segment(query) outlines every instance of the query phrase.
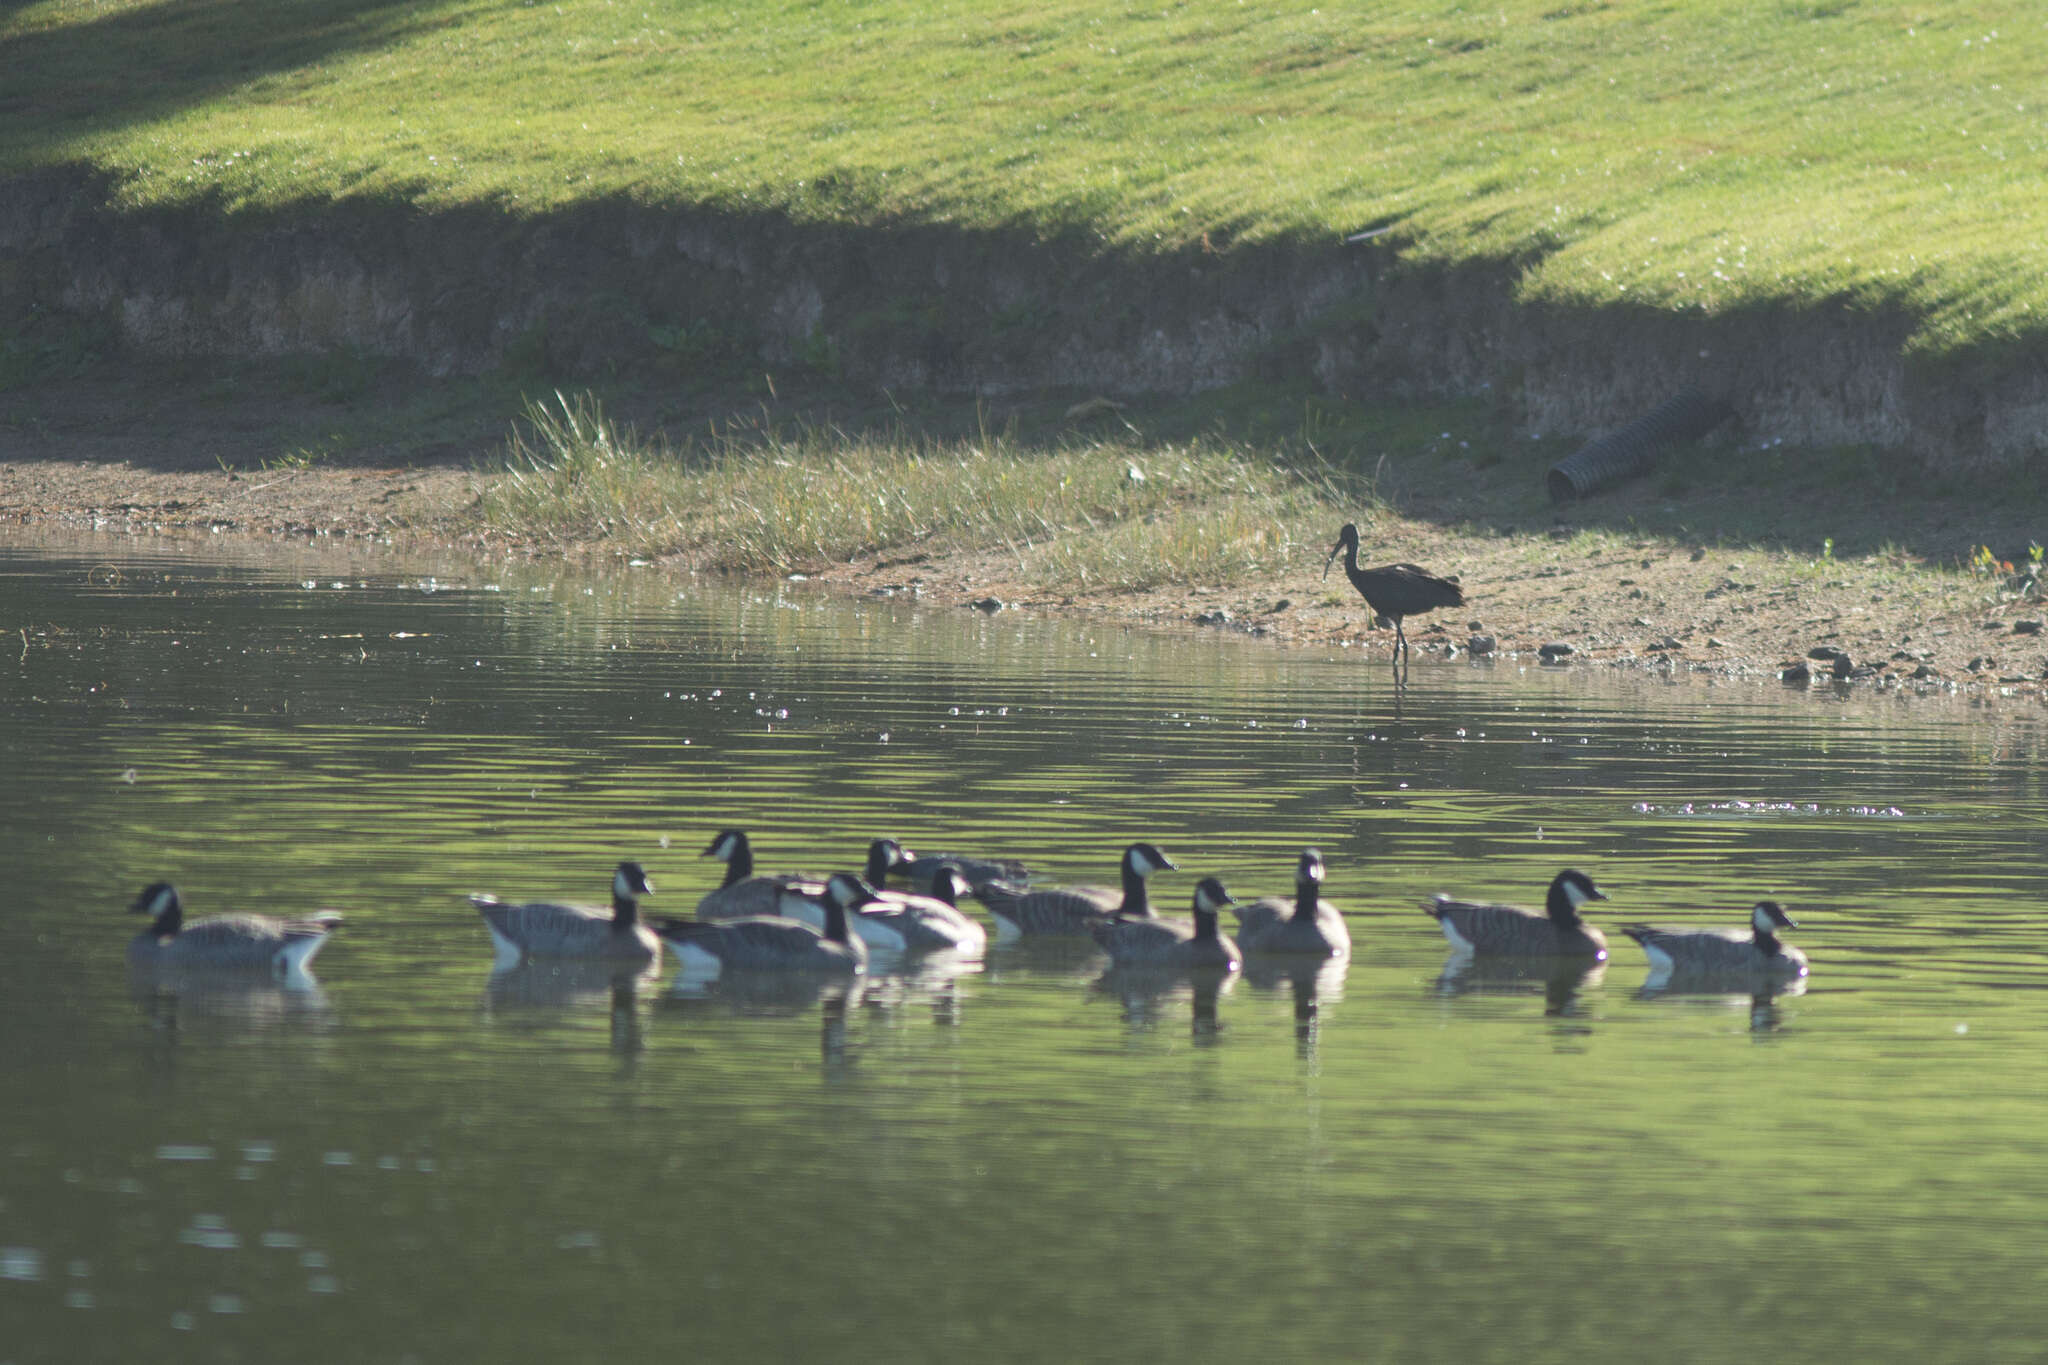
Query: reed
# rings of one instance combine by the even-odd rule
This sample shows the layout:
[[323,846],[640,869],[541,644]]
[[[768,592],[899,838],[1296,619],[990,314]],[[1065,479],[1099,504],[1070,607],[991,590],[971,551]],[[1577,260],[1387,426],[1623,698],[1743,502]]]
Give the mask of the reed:
[[1048,448],[1027,446],[1000,432],[952,442],[901,434],[877,438],[806,426],[787,431],[765,425],[724,430],[683,446],[648,441],[613,424],[593,396],[556,394],[553,403],[531,402],[508,442],[501,473],[485,481],[481,516],[493,532],[552,546],[599,544],[635,556],[678,556],[709,568],[788,573],[890,552],[1000,549],[1031,579],[1053,587],[1138,589],[1166,582],[1224,583],[1279,568],[1302,550],[1292,528],[1325,523],[1341,498],[1354,508],[1371,490],[1303,452],[1289,460],[1207,441],[1149,443],[1137,438],[1076,440]]

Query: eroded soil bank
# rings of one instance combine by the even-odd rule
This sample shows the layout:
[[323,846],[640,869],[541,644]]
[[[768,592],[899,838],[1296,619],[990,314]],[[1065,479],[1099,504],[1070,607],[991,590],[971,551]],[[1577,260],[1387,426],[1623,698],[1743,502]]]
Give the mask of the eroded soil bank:
[[1829,299],[1790,300],[1781,308],[1728,315],[1534,303],[1521,296],[1522,263],[1482,260],[1455,267],[1412,264],[1397,233],[1367,241],[1217,242],[1156,256],[1110,250],[1089,239],[911,224],[863,228],[616,198],[537,215],[481,208],[426,214],[407,204],[341,203],[261,215],[196,208],[119,212],[104,180],[85,170],[20,177],[0,188],[0,331],[21,361],[103,346],[157,364],[207,357],[372,356],[442,377],[512,370],[572,380],[625,371],[688,374],[796,366],[869,387],[991,397],[1071,387],[1115,395],[1183,395],[1251,379],[1311,376],[1324,392],[1359,400],[1484,395],[1518,433],[1584,438],[1617,427],[1681,390],[1702,390],[1735,412],[1728,439],[1807,446],[1873,444],[1941,470],[2017,465],[2048,448],[2048,357],[2015,346],[1934,362],[1908,353],[1912,321]]

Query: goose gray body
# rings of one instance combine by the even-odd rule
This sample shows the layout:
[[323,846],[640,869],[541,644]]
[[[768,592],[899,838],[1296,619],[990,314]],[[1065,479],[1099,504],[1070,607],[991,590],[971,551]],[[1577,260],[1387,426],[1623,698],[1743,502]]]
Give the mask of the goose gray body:
[[171,883],[156,883],[142,890],[129,912],[152,915],[152,924],[130,941],[127,955],[130,965],[140,967],[259,969],[290,973],[305,970],[342,918],[338,913],[323,913],[291,920],[243,913],[212,916],[185,923],[179,894]]
[[1118,967],[1201,968],[1237,969],[1243,960],[1237,944],[1219,931],[1218,915],[1223,906],[1236,904],[1217,878],[1204,878],[1194,890],[1192,921],[1167,920],[1154,916],[1135,918],[1115,918],[1093,925],[1092,936]]
[[750,844],[744,831],[728,830],[717,835],[701,856],[716,858],[727,864],[723,883],[700,899],[695,911],[699,919],[721,919],[802,914],[802,901],[823,895],[824,880],[799,873],[755,874]]
[[998,921],[998,936],[1007,940],[1025,936],[1088,936],[1096,926],[1117,917],[1136,919],[1153,917],[1145,881],[1155,871],[1176,867],[1155,845],[1141,842],[1130,845],[1121,858],[1121,889],[1084,886],[1028,891],[1002,883],[992,883],[977,889],[975,893]]
[[865,971],[868,954],[864,944],[849,932],[847,907],[860,893],[844,887],[835,898],[832,887],[842,879],[861,885],[859,879],[837,873],[828,883],[824,908],[826,924],[822,930],[790,917],[770,916],[704,921],[664,921],[657,930],[686,974],[698,977],[717,976],[724,972],[799,971],[853,974]]
[[498,961],[506,966],[529,958],[592,959],[645,966],[659,960],[660,940],[638,919],[638,898],[653,891],[638,863],[622,861],[614,872],[612,907],[606,909],[545,902],[513,904],[485,894],[469,897],[490,930]]
[[1606,957],[1607,945],[1603,933],[1580,918],[1577,907],[1587,901],[1607,899],[1585,874],[1566,869],[1551,882],[1544,911],[1534,911],[1511,905],[1468,903],[1440,895],[1424,905],[1457,951],[1486,955]]
[[1233,908],[1238,920],[1237,943],[1245,952],[1267,954],[1303,954],[1321,957],[1346,956],[1351,950],[1351,938],[1341,911],[1318,894],[1326,871],[1319,849],[1304,849],[1298,864],[1295,898],[1267,897]]
[[1640,944],[1653,969],[1663,973],[1697,975],[1795,977],[1806,975],[1810,965],[1802,950],[1783,942],[1776,933],[1779,928],[1798,927],[1776,902],[1765,900],[1752,907],[1750,930],[1661,929],[1641,924],[1623,926],[1623,932]]

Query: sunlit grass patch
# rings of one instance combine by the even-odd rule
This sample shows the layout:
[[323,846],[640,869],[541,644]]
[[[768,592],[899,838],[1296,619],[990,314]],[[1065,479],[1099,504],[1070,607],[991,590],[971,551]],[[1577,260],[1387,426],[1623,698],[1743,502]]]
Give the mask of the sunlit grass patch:
[[495,531],[548,544],[601,543],[635,555],[681,555],[712,567],[785,572],[901,549],[1001,551],[1049,586],[1132,589],[1170,582],[1223,583],[1279,568],[1306,542],[1322,536],[1339,496],[1369,503],[1370,488],[1307,461],[1289,465],[1203,441],[1161,444],[1119,439],[1079,440],[1049,449],[1028,448],[999,433],[951,443],[905,436],[880,439],[806,427],[792,434],[764,428],[738,430],[677,449],[650,443],[613,427],[594,398],[558,396],[552,405],[532,404],[510,441],[503,473],[485,487],[482,515]]

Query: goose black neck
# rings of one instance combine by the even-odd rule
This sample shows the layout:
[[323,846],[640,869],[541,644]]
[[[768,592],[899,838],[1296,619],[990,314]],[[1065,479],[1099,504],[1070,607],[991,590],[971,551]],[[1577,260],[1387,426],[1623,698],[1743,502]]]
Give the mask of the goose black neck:
[[824,922],[823,934],[826,939],[841,943],[847,943],[849,938],[849,928],[846,909],[829,892],[823,900]]
[[1320,883],[1312,879],[1302,877],[1297,884],[1297,900],[1295,916],[1299,919],[1312,919],[1316,916],[1319,897]]
[[612,897],[613,920],[612,925],[614,931],[629,929],[636,925],[638,920],[638,906],[636,897],[622,893],[615,888]]
[[1552,923],[1563,929],[1576,929],[1581,925],[1582,920],[1564,885],[1556,882],[1550,889],[1547,899],[1547,911]]
[[870,845],[863,877],[865,881],[878,888],[882,887],[886,881],[890,866],[886,851],[883,845],[878,841]]
[[1772,930],[1757,927],[1754,931],[1753,941],[1760,954],[1766,957],[1774,956],[1782,952],[1782,943]]
[[727,861],[726,873],[721,887],[729,887],[751,876],[753,872],[753,861],[749,844],[745,839],[740,838]]
[[1123,896],[1120,913],[1127,916],[1147,917],[1151,914],[1146,879],[1127,859],[1123,866],[1121,875]]
[[182,904],[174,898],[169,906],[152,920],[150,932],[153,936],[160,938],[174,936],[180,932],[182,925]]
[[1194,910],[1194,942],[1212,942],[1219,939],[1219,916],[1216,911],[1199,909]]

